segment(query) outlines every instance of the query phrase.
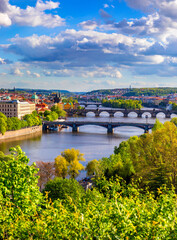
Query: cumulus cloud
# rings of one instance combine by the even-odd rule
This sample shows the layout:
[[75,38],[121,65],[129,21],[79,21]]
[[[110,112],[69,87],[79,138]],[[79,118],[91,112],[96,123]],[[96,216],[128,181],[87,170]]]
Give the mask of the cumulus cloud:
[[89,21],[84,21],[79,24],[80,27],[85,30],[93,30],[97,28],[98,24],[96,21],[88,20]]
[[122,75],[118,69],[114,67],[110,66],[107,66],[103,67],[88,67],[90,68],[84,67],[77,67],[69,69],[63,69],[52,71],[48,71],[44,70],[44,75],[50,77],[50,76],[65,77],[69,77],[73,76],[73,77],[92,78],[118,78],[122,78]]
[[26,72],[28,76],[35,77],[39,78],[40,76],[40,74],[38,73],[32,73],[31,71],[27,70]]
[[0,11],[0,26],[6,26],[6,27],[11,25],[12,23],[11,19],[9,18],[8,14],[4,13],[1,13]]
[[22,57],[22,61],[27,62],[37,62],[37,64],[47,62],[47,64],[51,63],[54,68],[54,64],[55,65],[60,68],[72,66],[72,67],[97,66],[105,65],[110,62],[120,65],[126,61],[127,63],[132,61],[134,62],[139,61],[139,56],[138,54],[147,49],[154,44],[154,41],[150,41],[149,39],[142,39],[133,37],[129,37],[121,34],[111,33],[112,34],[103,33],[95,31],[78,31],[71,29],[63,32],[53,38],[45,35],[41,36],[34,35],[30,37],[22,38],[17,36],[11,40],[11,44],[5,45],[0,45],[4,50],[8,52],[14,53]]
[[86,78],[101,78],[99,77],[121,78],[120,69],[129,69],[135,74],[156,74],[161,76],[163,71],[168,71],[173,63],[168,58],[177,57],[177,42],[175,37],[168,39],[168,42],[163,43],[154,38],[128,36],[118,33],[105,33],[91,30],[83,31],[85,30],[77,31],[73,29],[68,29],[53,37],[33,35],[25,38],[18,36],[12,39],[10,44],[1,46],[5,51],[19,55],[24,63],[33,65],[35,67],[46,69],[43,73],[46,76],[67,77],[72,76]]
[[2,72],[1,74],[0,72],[0,76],[6,76],[8,74],[4,72]]
[[109,5],[107,4],[103,4],[104,9],[105,8],[109,8]]
[[21,72],[21,70],[19,68],[15,68],[11,70],[10,74],[12,75],[19,76],[23,76],[23,72]]
[[37,0],[36,6],[34,7],[29,6],[28,5],[26,9],[21,9],[21,8],[10,4],[8,0],[1,0],[0,5],[0,26],[9,26],[13,24],[17,24],[23,26],[30,26],[34,27],[38,26],[42,26],[51,28],[59,26],[63,26],[65,23],[64,19],[57,15],[53,15],[44,11],[49,10],[60,8],[59,7],[60,3],[58,2],[48,1],[44,2],[41,0]]
[[0,64],[5,64],[5,59],[0,58]]
[[[103,29],[108,30],[117,31],[123,34],[134,35],[141,37],[145,36],[148,37],[152,37],[158,39],[158,40],[166,43],[171,36],[176,36],[177,32],[177,13],[176,15],[177,9],[177,0],[125,0],[129,6],[133,8],[138,9],[145,12],[145,16],[138,19],[124,19],[117,23],[116,20],[108,21],[105,20],[105,25],[99,26]],[[105,10],[101,14],[104,19],[111,19],[106,14]]]

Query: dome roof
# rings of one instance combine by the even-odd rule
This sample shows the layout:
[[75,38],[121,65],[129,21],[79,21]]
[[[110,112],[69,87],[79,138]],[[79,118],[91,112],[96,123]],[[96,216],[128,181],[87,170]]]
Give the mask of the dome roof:
[[11,97],[9,96],[6,97],[7,100],[11,100]]
[[38,99],[38,96],[35,94],[33,94],[31,98],[32,99]]

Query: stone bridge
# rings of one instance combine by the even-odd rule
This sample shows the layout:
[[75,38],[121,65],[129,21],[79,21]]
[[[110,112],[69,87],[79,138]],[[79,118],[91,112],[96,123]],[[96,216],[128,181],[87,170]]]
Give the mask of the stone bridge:
[[172,113],[173,114],[177,114],[177,111],[171,111],[163,109],[155,109],[151,110],[145,109],[147,110],[141,109],[106,109],[99,108],[95,109],[83,109],[77,110],[73,109],[67,110],[68,116],[72,117],[73,116],[75,115],[86,116],[88,112],[93,112],[97,118],[98,117],[99,117],[102,112],[104,112],[108,113],[110,117],[114,117],[115,115],[115,113],[121,112],[123,115],[123,117],[129,117],[127,116],[131,113],[136,113],[137,115],[137,117],[141,118],[143,114],[148,114],[148,112],[151,116],[151,118],[156,118],[156,117],[158,113],[162,113],[164,114],[166,118],[171,118]]
[[145,133],[149,131],[149,130],[153,128],[154,124],[138,123],[119,122],[108,122],[90,121],[63,121],[65,122],[56,121],[50,122],[46,121],[44,122],[43,123],[43,129],[47,129],[47,127],[52,126],[56,126],[61,125],[71,127],[73,132],[77,132],[79,131],[79,127],[87,125],[94,125],[103,127],[107,129],[107,133],[111,133],[111,135],[114,131],[114,128],[124,126],[128,126],[137,127],[143,129]]
[[102,103],[100,102],[79,102],[79,104],[84,106],[87,107],[93,105],[93,106],[97,106],[98,107],[102,105]]

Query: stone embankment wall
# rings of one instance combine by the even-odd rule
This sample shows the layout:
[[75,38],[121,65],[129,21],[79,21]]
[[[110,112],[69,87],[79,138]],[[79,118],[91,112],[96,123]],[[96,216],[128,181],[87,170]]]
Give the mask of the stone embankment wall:
[[36,133],[40,133],[40,131],[42,135],[42,125],[38,126],[30,127],[18,130],[12,131],[7,131],[4,135],[0,134],[0,142],[2,142],[4,140],[14,138],[21,136],[31,135]]

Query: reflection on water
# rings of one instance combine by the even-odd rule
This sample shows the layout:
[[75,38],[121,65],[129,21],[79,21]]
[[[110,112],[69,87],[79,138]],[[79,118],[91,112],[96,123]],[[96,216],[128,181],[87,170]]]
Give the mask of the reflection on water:
[[[35,162],[41,160],[46,162],[48,161],[52,161],[66,149],[73,148],[79,149],[81,153],[84,153],[86,161],[82,164],[86,167],[87,162],[94,159],[99,159],[110,156],[114,152],[114,147],[119,145],[123,141],[127,140],[131,136],[139,135],[143,134],[143,130],[138,128],[132,127],[119,127],[114,129],[114,135],[107,135],[107,129],[99,126],[83,126],[79,128],[79,133],[72,133],[70,128],[62,130],[61,132],[55,132],[43,133],[42,136],[30,136],[22,137],[15,139],[11,141],[5,141],[0,144],[0,151],[3,151],[4,153],[8,153],[8,149],[17,145],[20,145],[22,149],[27,155],[30,159],[30,163]],[[105,116],[100,117],[96,118],[89,115],[87,118],[75,118],[75,120],[85,120],[89,121],[93,120],[102,121],[137,122],[146,122],[146,118],[142,118],[131,117],[125,118],[120,116],[112,118],[111,119]],[[148,119],[148,123],[155,122],[155,119]],[[160,118],[159,120],[163,122],[170,119]],[[85,172],[83,171],[80,176],[81,178],[85,176]],[[73,118],[70,119],[73,120]]]

